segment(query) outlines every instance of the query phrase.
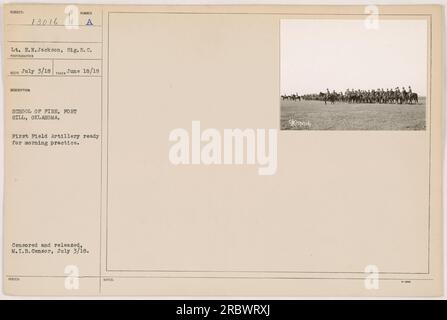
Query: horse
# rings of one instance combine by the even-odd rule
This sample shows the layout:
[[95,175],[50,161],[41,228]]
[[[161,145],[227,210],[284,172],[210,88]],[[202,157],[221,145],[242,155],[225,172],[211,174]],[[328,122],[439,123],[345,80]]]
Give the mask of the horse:
[[412,104],[413,102],[417,104],[418,104],[418,97],[417,93],[411,93],[409,96],[409,103]]
[[332,93],[330,94],[329,95],[328,100],[332,103],[330,104],[335,104],[336,99],[336,97],[337,99],[336,94]]
[[322,100],[323,100],[326,106],[327,102],[327,94],[326,94],[322,92],[320,92],[318,97],[319,97],[320,102]]

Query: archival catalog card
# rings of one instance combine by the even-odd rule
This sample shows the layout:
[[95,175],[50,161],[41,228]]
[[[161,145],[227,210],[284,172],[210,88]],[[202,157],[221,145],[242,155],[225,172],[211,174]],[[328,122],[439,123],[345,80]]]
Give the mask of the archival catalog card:
[[438,296],[443,292],[442,215],[442,59],[443,7],[435,6],[141,6],[9,4],[4,6],[3,80],[5,125],[4,292],[12,295],[290,296]]

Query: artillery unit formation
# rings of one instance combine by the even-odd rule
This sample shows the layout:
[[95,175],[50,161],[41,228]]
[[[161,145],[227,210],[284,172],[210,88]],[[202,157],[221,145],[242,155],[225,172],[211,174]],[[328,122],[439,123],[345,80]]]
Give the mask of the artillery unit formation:
[[325,92],[320,92],[317,94],[308,94],[300,95],[297,93],[281,96],[282,100],[299,101],[304,100],[308,101],[312,100],[319,101],[324,101],[325,104],[329,103],[334,104],[337,102],[341,102],[354,104],[367,103],[390,104],[419,104],[419,98],[417,93],[412,91],[411,86],[406,89],[405,87],[392,89],[388,88],[386,90],[382,88],[369,90],[355,89],[346,89],[345,92],[337,92],[334,90],[331,91],[327,88]]

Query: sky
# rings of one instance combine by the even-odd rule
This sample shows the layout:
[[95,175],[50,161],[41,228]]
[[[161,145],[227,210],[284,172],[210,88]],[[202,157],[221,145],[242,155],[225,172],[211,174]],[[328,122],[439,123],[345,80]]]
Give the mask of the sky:
[[379,20],[378,29],[370,29],[366,28],[363,20],[298,20],[286,19],[281,21],[280,34],[281,56],[281,94],[290,94],[296,92],[300,95],[308,93],[318,93],[328,89],[344,92],[347,88],[362,89],[393,88],[397,86],[406,88],[410,85],[413,91],[424,97],[427,91],[427,20]]

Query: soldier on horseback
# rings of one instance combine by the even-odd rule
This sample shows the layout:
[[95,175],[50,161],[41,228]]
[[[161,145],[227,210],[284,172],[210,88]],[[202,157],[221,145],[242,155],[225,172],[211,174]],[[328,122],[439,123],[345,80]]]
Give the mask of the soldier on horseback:
[[401,93],[399,87],[396,87],[394,91],[394,95],[395,103],[399,103],[400,101]]
[[385,103],[392,103],[393,97],[394,94],[392,89],[387,89],[386,96],[386,100],[387,102]]
[[401,105],[403,101],[404,104],[405,102],[406,104],[407,100],[408,97],[406,89],[403,87],[402,88],[402,98]]
[[411,87],[412,86],[407,87],[409,88],[408,95],[408,100],[411,105],[413,102],[417,104],[418,102],[419,104],[418,100],[418,96],[417,93],[413,93]]

